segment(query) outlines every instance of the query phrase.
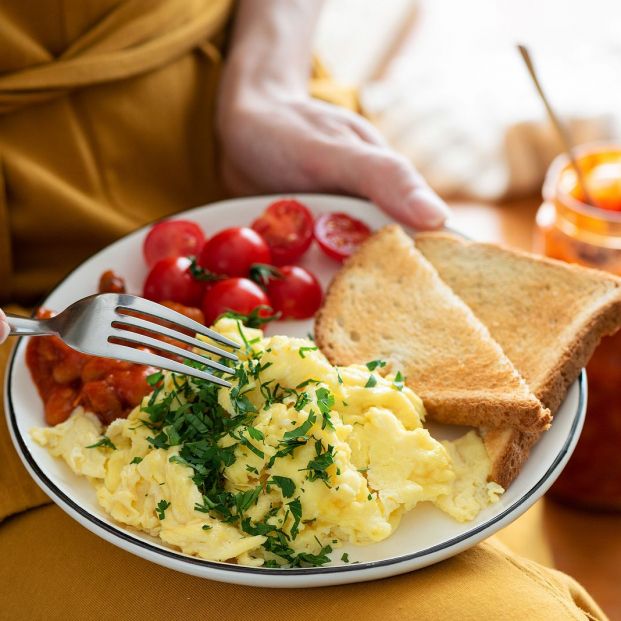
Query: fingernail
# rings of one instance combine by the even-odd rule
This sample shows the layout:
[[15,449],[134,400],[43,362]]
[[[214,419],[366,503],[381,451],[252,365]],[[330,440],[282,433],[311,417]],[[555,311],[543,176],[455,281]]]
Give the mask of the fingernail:
[[450,207],[434,192],[430,188],[422,187],[413,191],[408,198],[408,202],[411,207],[411,212],[412,220],[415,225],[425,228],[439,228],[451,214]]

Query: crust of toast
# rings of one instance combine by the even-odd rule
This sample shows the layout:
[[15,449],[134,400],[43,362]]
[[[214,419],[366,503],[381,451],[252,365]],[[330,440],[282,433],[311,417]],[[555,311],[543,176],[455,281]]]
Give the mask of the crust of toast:
[[[422,233],[416,236],[417,247],[435,267],[442,277],[486,325],[542,403],[555,413],[603,336],[611,334],[621,327],[621,279],[607,273],[489,244],[473,242],[444,233]],[[526,434],[514,429],[482,429],[481,433],[492,463],[492,478],[506,488],[519,472],[539,434]],[[536,285],[541,293],[532,309],[525,306],[526,297]],[[532,351],[546,354],[545,363],[533,362]],[[528,329],[522,333],[516,321],[523,322]],[[493,260],[495,267],[489,270]],[[502,282],[505,273],[509,276]]]
[[336,276],[328,289],[324,303],[315,320],[315,340],[331,363],[342,365],[380,358],[388,361],[393,370],[403,370],[410,387],[422,398],[430,417],[446,423],[491,427],[511,426],[531,434],[549,427],[550,414],[535,397],[500,347],[491,337],[487,329],[439,277],[436,271],[415,247],[413,241],[396,224],[384,228],[369,238]]
[[491,463],[489,479],[496,482],[506,489],[519,473],[529,454],[531,448],[537,441],[541,434],[536,433],[532,434],[524,433],[512,428],[508,427],[501,429],[480,428],[480,432]]

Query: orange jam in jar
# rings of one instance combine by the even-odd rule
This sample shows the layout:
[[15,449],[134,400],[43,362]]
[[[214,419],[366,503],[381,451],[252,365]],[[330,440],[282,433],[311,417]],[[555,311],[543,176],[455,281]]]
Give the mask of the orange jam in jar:
[[[575,172],[565,156],[559,156],[550,167],[543,188],[544,201],[537,214],[536,249],[550,257],[608,271],[621,276],[621,146],[605,145],[588,145],[575,151],[589,194],[596,206],[586,203]],[[596,509],[621,510],[621,331],[612,337],[604,337],[587,366],[589,390],[587,413],[584,429],[572,458],[549,493],[555,498],[573,504]]]

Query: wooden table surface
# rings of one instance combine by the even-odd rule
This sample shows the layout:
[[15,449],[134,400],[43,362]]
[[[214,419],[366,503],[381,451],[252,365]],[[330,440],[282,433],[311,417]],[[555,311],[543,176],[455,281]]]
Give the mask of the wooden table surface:
[[[542,544],[547,549],[538,552],[536,560],[551,561],[554,567],[571,575],[585,586],[613,621],[621,621],[621,514],[592,513],[567,507],[545,498],[514,525],[512,535],[522,532],[525,538]],[[540,201],[532,199],[497,205],[459,202],[451,203],[454,215],[449,224],[477,240],[498,242],[527,250],[533,248],[534,218]],[[515,550],[520,553],[528,553],[526,545]]]

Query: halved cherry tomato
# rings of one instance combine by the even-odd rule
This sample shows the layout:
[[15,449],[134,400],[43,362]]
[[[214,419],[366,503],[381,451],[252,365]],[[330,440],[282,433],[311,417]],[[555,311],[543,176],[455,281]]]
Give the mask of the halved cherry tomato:
[[253,230],[247,227],[233,227],[222,230],[205,243],[197,260],[198,265],[213,273],[226,275],[230,277],[240,277],[247,276],[251,265],[255,263],[271,263],[272,259],[270,250],[264,239]]
[[310,211],[301,203],[292,199],[286,199],[277,201],[268,206],[261,216],[253,222],[252,228],[264,238],[270,248],[274,265],[283,265],[295,262],[308,250],[313,238],[313,217]]
[[304,319],[312,317],[320,307],[322,299],[322,289],[316,277],[310,271],[298,266],[283,266],[279,270],[282,277],[269,279],[266,289],[273,311],[282,313],[282,318]]
[[159,260],[170,257],[197,255],[205,243],[205,236],[201,228],[194,222],[186,220],[167,220],[158,223],[153,226],[145,239],[143,246],[143,253],[147,264],[151,269]]
[[173,301],[186,306],[199,306],[204,289],[203,283],[195,280],[189,270],[192,261],[186,257],[168,257],[157,262],[146,278],[144,286],[144,297],[157,302],[165,300]]
[[371,234],[371,230],[365,223],[344,213],[322,214],[316,221],[314,231],[315,237],[325,254],[336,260],[341,261],[350,256]]
[[270,306],[270,301],[263,290],[251,280],[244,278],[231,278],[216,283],[206,291],[203,300],[202,308],[205,318],[206,325],[212,325],[217,318],[226,311],[233,311],[244,314],[248,314],[258,306]]

